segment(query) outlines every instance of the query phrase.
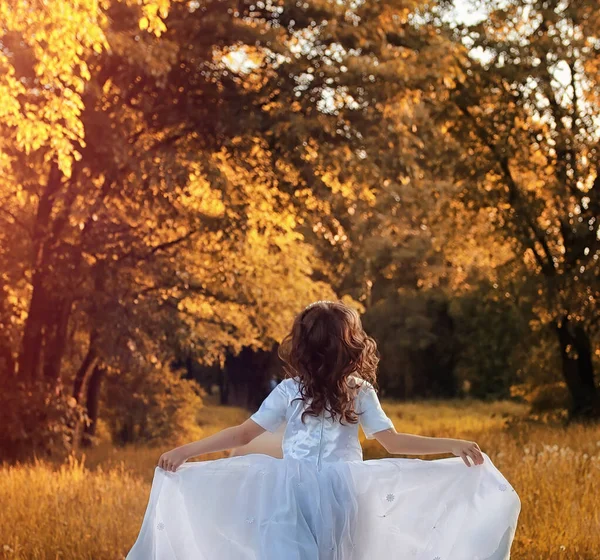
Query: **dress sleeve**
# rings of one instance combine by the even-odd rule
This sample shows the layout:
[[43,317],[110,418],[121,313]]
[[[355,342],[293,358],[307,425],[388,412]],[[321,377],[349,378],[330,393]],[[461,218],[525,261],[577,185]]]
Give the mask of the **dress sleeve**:
[[258,410],[250,418],[266,430],[270,432],[275,432],[280,425],[285,421],[287,408],[289,403],[289,399],[286,389],[285,381],[282,381],[272,390],[262,403]]
[[363,382],[363,386],[360,391],[359,404],[361,414],[359,416],[360,423],[367,439],[374,439],[374,433],[387,429],[394,428],[394,424],[386,414],[382,408],[377,395],[372,385],[367,382]]

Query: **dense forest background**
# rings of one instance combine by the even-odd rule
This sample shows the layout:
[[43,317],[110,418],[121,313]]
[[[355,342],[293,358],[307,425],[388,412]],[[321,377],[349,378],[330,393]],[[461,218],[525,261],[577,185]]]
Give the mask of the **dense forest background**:
[[204,394],[219,386],[222,402],[257,407],[278,367],[276,348],[296,313],[313,300],[339,298],[361,311],[366,329],[377,339],[382,357],[379,384],[382,394],[403,399],[430,397],[526,398],[540,408],[565,408],[569,420],[598,419],[600,200],[600,15],[594,0],[518,0],[467,2],[288,0],[61,0],[57,2],[0,2],[0,424],[0,453],[8,459],[92,443],[100,420],[116,442],[160,439],[190,427]]

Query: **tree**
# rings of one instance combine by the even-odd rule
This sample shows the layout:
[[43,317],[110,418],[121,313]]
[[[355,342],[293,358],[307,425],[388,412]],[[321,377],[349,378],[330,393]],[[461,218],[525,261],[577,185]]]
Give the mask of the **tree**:
[[455,74],[448,82],[447,92],[431,110],[438,128],[437,142],[447,143],[446,159],[437,163],[439,172],[453,170],[454,198],[461,215],[483,213],[499,238],[504,238],[519,259],[514,261],[513,274],[524,277],[523,285],[539,321],[552,329],[560,349],[563,375],[572,399],[571,418],[599,418],[600,402],[593,368],[594,346],[598,331],[597,306],[600,290],[598,274],[600,199],[597,123],[599,107],[598,56],[597,39],[599,21],[592,2],[516,1],[489,4],[489,18],[475,25],[456,27],[448,32],[454,35]]
[[[2,257],[10,283],[2,304],[3,317],[15,311],[12,301],[18,301],[17,332],[1,348],[17,347],[3,363],[5,378],[32,384],[43,381],[46,392],[60,391],[71,404],[96,407],[103,372],[119,372],[136,363],[141,372],[169,361],[174,352],[187,351],[209,363],[246,347],[267,348],[283,334],[301,303],[334,295],[321,256],[312,243],[315,237],[334,237],[335,212],[351,201],[372,199],[371,185],[348,177],[343,166],[357,168],[362,158],[359,126],[348,126],[363,107],[374,107],[375,97],[367,98],[364,85],[372,82],[359,64],[352,73],[354,92],[343,82],[344,62],[358,53],[334,41],[335,35],[322,30],[342,16],[338,34],[348,42],[359,10],[323,2],[300,9],[296,5],[254,7],[233,2],[173,3],[163,2],[111,2],[83,4],[65,1],[64,10],[14,8],[2,2],[6,23],[1,40],[3,61],[9,69],[3,77],[2,100],[6,112],[1,149],[4,172],[0,192],[3,202],[2,220],[21,229],[3,232],[3,242],[22,249],[16,254],[3,249]],[[318,85],[303,88],[318,62]],[[388,8],[387,18],[407,10],[400,5]],[[321,229],[308,225],[317,216],[327,225]],[[360,114],[360,124],[368,129],[373,125]],[[280,120],[291,111],[290,123]]]

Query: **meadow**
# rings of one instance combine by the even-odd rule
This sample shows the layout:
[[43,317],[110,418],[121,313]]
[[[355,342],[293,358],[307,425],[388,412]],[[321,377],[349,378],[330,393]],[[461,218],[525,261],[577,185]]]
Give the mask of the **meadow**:
[[[399,431],[444,437],[457,437],[476,440],[518,492],[522,503],[520,521],[513,547],[512,560],[598,560],[600,556],[600,426],[562,425],[530,419],[526,405],[507,401],[490,403],[475,401],[431,401],[399,403],[384,400],[383,404]],[[13,560],[113,560],[123,558],[136,537],[146,505],[155,464],[164,447],[129,446],[117,448],[106,441],[61,465],[38,460],[28,464],[0,467],[0,557]],[[198,422],[205,436],[243,420],[249,415],[244,409],[217,406],[209,401],[198,414]],[[388,456],[377,442],[362,439],[365,459]],[[204,457],[208,459],[224,457],[226,452]]]

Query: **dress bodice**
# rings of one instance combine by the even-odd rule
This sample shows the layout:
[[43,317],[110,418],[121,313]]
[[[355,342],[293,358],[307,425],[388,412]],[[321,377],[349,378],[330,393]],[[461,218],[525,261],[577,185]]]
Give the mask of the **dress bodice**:
[[[359,461],[363,460],[362,449],[358,437],[358,424],[341,423],[339,419],[333,420],[325,410],[318,417],[306,415],[303,423],[301,417],[306,405],[300,398],[299,378],[287,378],[274,388],[251,419],[270,432],[274,432],[283,422],[287,421],[282,443],[283,457],[308,460],[320,466],[323,462],[340,461]],[[373,385],[355,376],[349,378],[360,386],[357,391],[354,410],[359,414],[359,422],[368,439],[373,439],[373,434],[379,431],[395,427],[382,409]]]

